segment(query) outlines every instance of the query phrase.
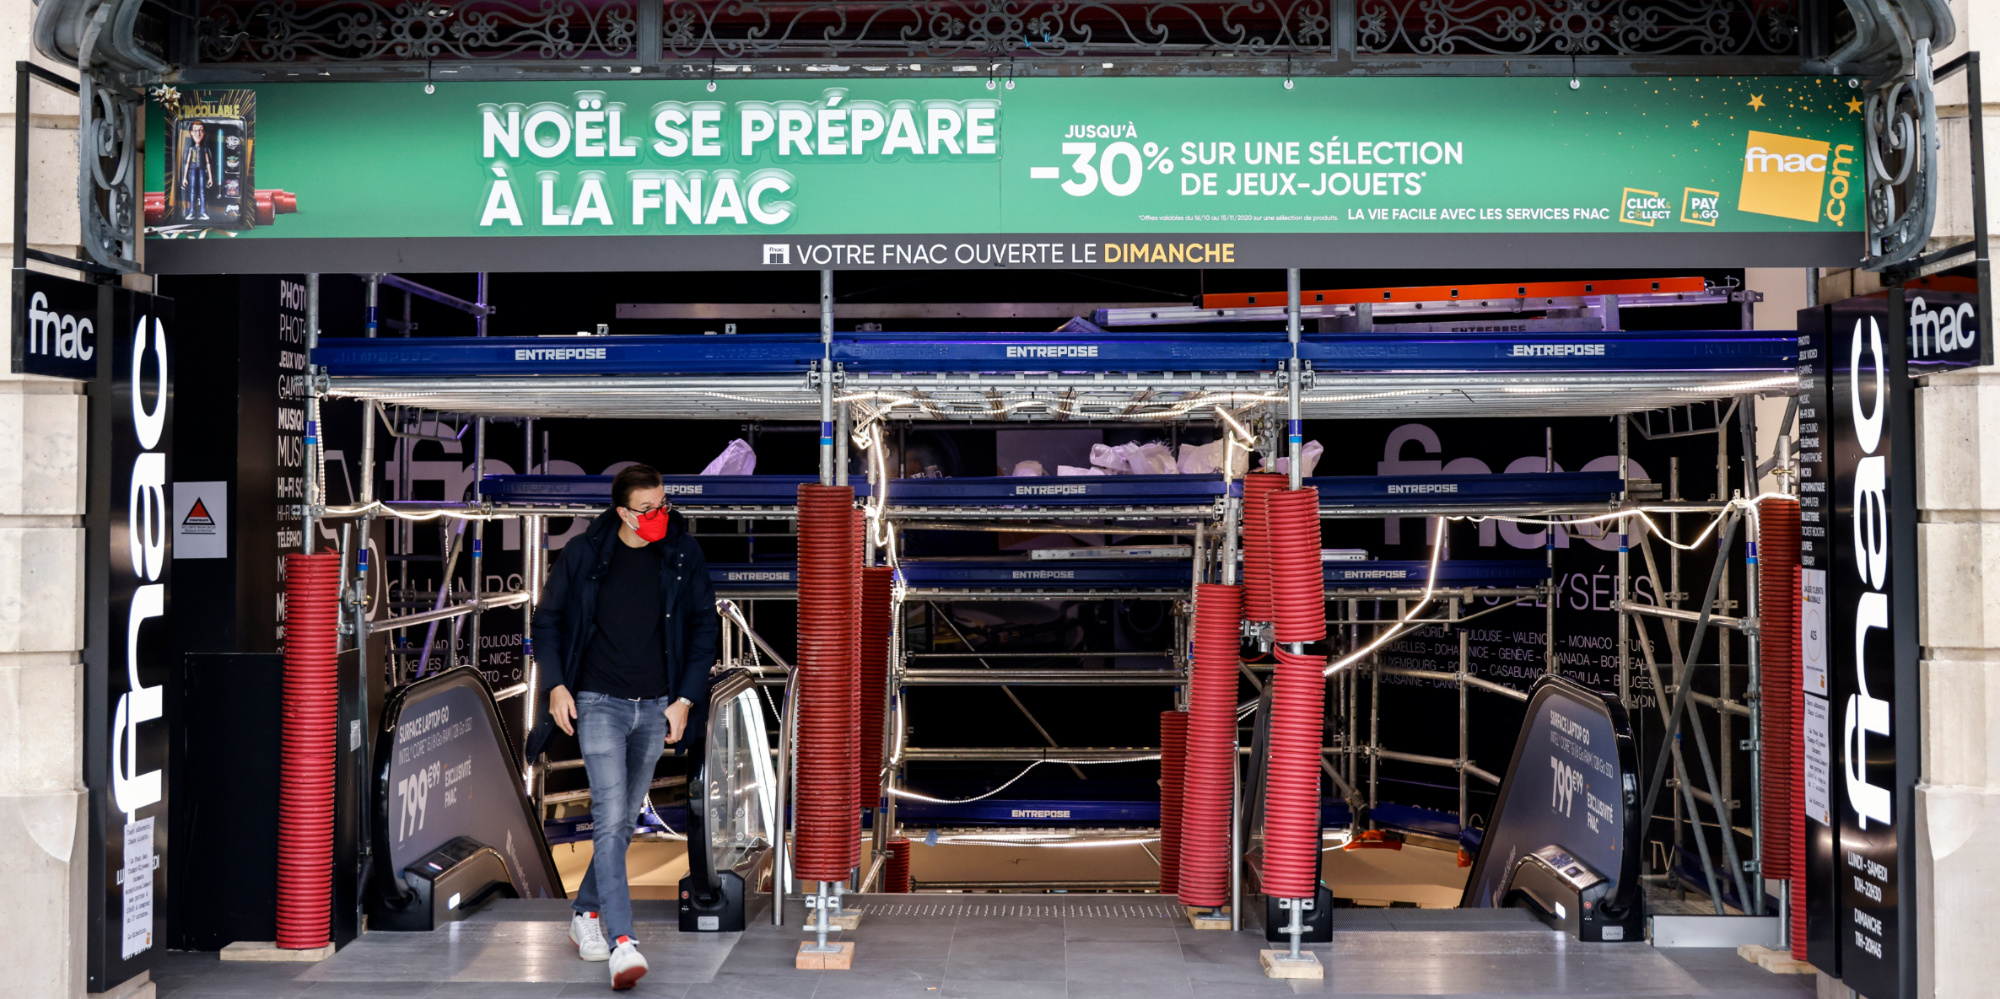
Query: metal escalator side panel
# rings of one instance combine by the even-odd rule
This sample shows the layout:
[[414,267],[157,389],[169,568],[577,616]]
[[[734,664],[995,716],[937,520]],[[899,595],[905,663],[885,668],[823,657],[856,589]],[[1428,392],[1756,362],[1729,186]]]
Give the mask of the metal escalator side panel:
[[1611,882],[1604,896],[1607,909],[1624,913],[1641,898],[1639,875],[1644,827],[1638,812],[1637,754],[1627,713],[1615,699],[1558,676],[1544,676],[1533,686],[1522,728],[1462,896],[1460,908],[1504,907],[1514,869],[1525,858],[1546,847],[1559,846]]
[[775,773],[771,761],[771,747],[752,673],[732,669],[715,678],[705,712],[703,739],[689,741],[688,852],[691,889],[708,895],[718,890],[723,871],[734,871],[748,879],[772,844],[775,819]]
[[715,710],[719,698],[713,695],[699,714],[707,716],[690,718],[690,724],[701,723],[704,730],[702,738],[686,740],[687,792],[685,828],[689,886],[697,895],[710,896],[717,890],[718,882],[710,833],[709,798],[709,749],[716,736],[716,720],[722,713]]
[[515,893],[524,899],[567,896],[537,816],[516,770],[507,732],[489,689],[478,672],[463,666],[410,684],[390,695],[375,743],[371,785],[373,856],[369,904],[394,909],[409,905],[414,898],[402,876],[406,867],[461,836],[491,847],[505,861]]

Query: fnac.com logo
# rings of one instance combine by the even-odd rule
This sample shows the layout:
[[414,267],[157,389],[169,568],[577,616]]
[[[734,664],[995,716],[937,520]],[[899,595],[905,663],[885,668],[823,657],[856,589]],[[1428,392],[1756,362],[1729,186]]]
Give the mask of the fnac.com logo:
[[1822,191],[1827,172],[1830,147],[1828,142],[1752,130],[1748,133],[1738,207],[1741,211],[1813,222],[1820,220]]

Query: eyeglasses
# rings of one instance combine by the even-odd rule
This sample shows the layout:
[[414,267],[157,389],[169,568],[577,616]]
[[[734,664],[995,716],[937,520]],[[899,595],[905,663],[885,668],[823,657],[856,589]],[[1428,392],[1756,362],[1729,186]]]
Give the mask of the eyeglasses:
[[630,507],[624,508],[638,516],[644,516],[652,512],[659,510],[670,510],[672,506],[671,502],[663,502],[658,504],[641,509]]

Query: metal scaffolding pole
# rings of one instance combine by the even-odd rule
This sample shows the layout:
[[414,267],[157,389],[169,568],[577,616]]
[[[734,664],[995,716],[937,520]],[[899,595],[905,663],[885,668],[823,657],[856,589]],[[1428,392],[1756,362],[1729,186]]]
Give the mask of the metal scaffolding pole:
[[[475,420],[472,496],[475,503],[482,499],[486,456],[488,419],[482,415]],[[472,601],[480,602],[483,592],[483,543],[485,520],[473,522],[470,563],[470,590]],[[488,333],[487,298],[488,290],[487,273],[481,272],[477,277],[476,337],[484,338]],[[469,630],[470,639],[467,660],[476,671],[480,667],[482,651],[483,614],[470,615]],[[455,622],[453,632],[454,646],[456,645],[457,627]]]
[[[1469,649],[1469,632],[1461,625],[1456,628],[1458,633],[1459,669],[1455,684],[1458,698],[1458,750],[1457,773],[1459,807],[1458,812],[1460,830],[1466,829],[1469,812],[1469,791],[1467,781],[1467,768],[1471,762],[1469,752],[1469,732],[1468,677],[1471,671]],[[1459,599],[1452,598],[1452,617],[1459,618]],[[1440,532],[1444,529],[1440,521]]]
[[[1629,711],[1632,706],[1630,686],[1630,615],[1619,613],[1617,637],[1619,649],[1618,694],[1620,703]],[[1621,608],[1629,598],[1630,558],[1629,536],[1630,516],[1623,516],[1617,521],[1619,533],[1618,546],[1618,578],[1615,595]],[[1629,425],[1629,414],[1620,414],[1617,419],[1618,458],[1621,494],[1630,502]]]
[[[528,598],[523,604],[523,675],[527,688],[523,696],[523,731],[531,731],[538,721],[538,701],[541,688],[538,665],[532,642],[532,621],[540,599],[544,574],[547,566],[546,527],[544,518],[538,514],[522,517],[521,543],[523,570],[523,585]],[[523,757],[523,777],[532,793],[535,786],[535,760]]]
[[[1748,880],[1757,890],[1742,900],[1748,913],[1763,915],[1764,895],[1761,868],[1761,833],[1758,729],[1756,711],[1759,695],[1759,644],[1757,640],[1757,595],[1760,576],[1758,545],[1759,520],[1756,506],[1747,509],[1744,618],[1750,627],[1745,630],[1745,700],[1751,711],[1747,725],[1750,767],[1747,793],[1751,826]],[[1745,494],[1754,497],[1761,492],[1756,443],[1755,396],[1741,397],[1736,409],[1742,446]],[[1720,745],[1724,762],[1722,801],[1733,811],[1733,784],[1729,768],[1734,745],[1730,712],[1719,710]],[[1725,704],[1731,697],[1726,681],[1716,693]],[[1733,836],[1731,820],[1723,820],[1724,834]],[[1717,556],[1727,558],[1726,550]],[[1718,431],[1718,442],[1725,440]],[[1722,466],[1725,477],[1728,465]]]
[[[306,424],[302,472],[301,535],[300,544],[302,552],[309,554],[314,551],[314,535],[316,528],[315,507],[320,504],[319,491],[322,471],[319,466],[319,422],[321,393],[316,367],[309,362],[307,367]],[[306,274],[307,298],[306,350],[309,359],[316,348],[319,332],[320,292],[319,273]]]
[[1300,270],[1291,267],[1287,272],[1287,331],[1291,355],[1288,367],[1288,405],[1287,444],[1289,488],[1296,490],[1302,487],[1302,414],[1301,391],[1302,374],[1299,353],[1301,334],[1300,303]]
[[822,485],[834,485],[835,478],[832,339],[834,326],[833,305],[833,270],[820,270],[820,330],[823,349],[823,356],[819,373],[821,410],[819,472]]
[[[1752,830],[1750,840],[1751,858],[1748,864],[1752,876],[1749,880],[1757,887],[1753,898],[1745,900],[1754,915],[1764,915],[1764,876],[1762,870],[1763,822],[1760,780],[1755,777],[1761,773],[1760,713],[1761,687],[1760,669],[1761,659],[1757,632],[1753,631],[1747,634],[1746,701],[1749,711],[1748,717],[1750,765],[1752,779],[1748,781]],[[1761,623],[1758,603],[1760,567],[1755,539],[1760,536],[1758,509],[1753,505],[1748,511],[1749,560],[1746,567],[1745,618]],[[1732,746],[1725,736],[1721,751],[1727,756]],[[1745,464],[1755,465],[1755,453],[1753,449]],[[1724,835],[1733,835],[1724,822]],[[1730,713],[1721,710],[1720,715],[1726,720]]]
[[[483,538],[486,522],[483,518],[472,522],[471,529],[472,536],[469,566],[471,599],[476,603],[480,601],[483,593]],[[472,499],[475,504],[482,500],[486,450],[487,418],[481,417],[475,420]],[[470,617],[469,626],[470,645],[466,661],[475,669],[479,669],[481,658],[482,615],[475,614]],[[454,623],[454,646],[456,643],[457,627]]]
[[[1720,758],[1716,763],[1719,773],[1717,781],[1711,781],[1709,788],[1717,798],[1718,822],[1724,833],[1725,840],[1733,845],[1732,821],[1735,797],[1733,791],[1732,719],[1727,712],[1721,712],[1718,719]],[[1716,695],[1721,700],[1730,700],[1734,680],[1732,636],[1727,628],[1716,633],[1718,667]],[[1715,428],[1716,458],[1716,476],[1715,497],[1719,500],[1731,496],[1725,415]],[[1731,580],[1726,568],[1721,575],[1715,606],[1704,608],[1702,612],[1713,615],[1726,615],[1734,608]],[[1714,555],[1719,565],[1726,565],[1730,556],[1730,543],[1720,541]],[[1731,408],[1740,418],[1748,407],[1733,404]],[[1746,465],[1755,465],[1754,446],[1746,456]],[[1747,893],[1740,896],[1747,912],[1749,901]],[[1742,877],[1740,869],[1734,872],[1740,884]],[[1746,538],[1754,547],[1754,534]],[[1746,310],[1752,306],[1747,299],[1744,304]],[[1690,648],[1690,658],[1696,653]],[[1696,708],[1690,707],[1691,717]]]
[[845,486],[849,484],[849,442],[851,422],[851,407],[847,405],[839,405],[836,412],[833,461],[834,477],[833,484],[837,486]]
[[[1545,624],[1544,639],[1546,672],[1551,675],[1559,674],[1559,669],[1553,632],[1558,589],[1554,566],[1555,541],[1558,528],[1551,524],[1545,527],[1545,560],[1549,572],[1548,591],[1545,597]],[[1553,447],[1553,427],[1545,427],[1545,473],[1554,474]]]

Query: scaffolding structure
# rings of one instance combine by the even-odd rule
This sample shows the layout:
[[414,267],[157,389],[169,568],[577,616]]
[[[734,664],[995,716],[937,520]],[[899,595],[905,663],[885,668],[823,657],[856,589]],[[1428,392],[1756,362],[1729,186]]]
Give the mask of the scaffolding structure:
[[[342,519],[342,549],[356,553],[349,527],[365,539],[376,516],[396,519],[394,570],[406,585],[392,615],[368,619],[366,555],[351,559],[345,631],[363,649],[370,632],[428,629],[423,643],[399,642],[390,679],[399,683],[427,664],[437,629],[449,623],[446,666],[456,665],[457,636],[469,629],[475,666],[483,614],[517,607],[527,623],[548,572],[548,520],[599,514],[599,506],[497,503],[482,495],[488,419],[525,420],[528,470],[547,465],[546,438],[537,464],[534,420],[564,416],[784,419],[822,417],[821,482],[846,484],[852,447],[862,452],[870,492],[868,561],[895,564],[903,531],[1054,531],[1172,537],[1190,541],[1186,586],[1133,588],[896,587],[883,744],[875,821],[876,863],[854,877],[857,891],[876,880],[885,839],[897,826],[895,793],[910,763],[936,760],[1121,762],[1151,757],[1159,747],[1060,747],[1011,691],[1021,685],[1172,687],[1185,705],[1193,588],[1205,581],[1233,582],[1242,505],[1226,489],[1213,502],[1059,508],[898,504],[891,497],[888,426],[1095,421],[1160,426],[1212,421],[1238,448],[1260,452],[1269,468],[1287,451],[1298,487],[1301,420],[1362,415],[1616,415],[1624,496],[1614,503],[1427,507],[1322,505],[1321,519],[1484,516],[1544,519],[1612,516],[1626,540],[1642,510],[1666,517],[1666,537],[1679,540],[1682,517],[1723,517],[1722,537],[1730,540],[1755,512],[1727,502],[1681,502],[1678,467],[1656,501],[1626,475],[1627,430],[1652,438],[1712,434],[1717,438],[1717,498],[1730,491],[1727,436],[1732,417],[1754,455],[1754,397],[1790,393],[1797,377],[1787,373],[1598,372],[1316,373],[1300,351],[1301,294],[1292,271],[1286,309],[1290,354],[1271,371],[1004,374],[850,371],[834,360],[830,271],[822,281],[821,355],[804,375],[574,378],[332,377],[313,371],[308,416],[317,429],[320,399],[338,395],[364,403],[361,502],[348,509],[326,507],[317,430],[308,433],[306,538],[317,519]],[[1473,672],[1464,625],[1504,607],[1539,599],[1546,609],[1546,670],[1555,672],[1553,579],[1536,586],[1393,587],[1329,590],[1329,626],[1351,652],[1428,600],[1444,612],[1413,623],[1458,631],[1459,668],[1448,672],[1388,666],[1376,654],[1334,674],[1324,773],[1355,811],[1379,805],[1382,760],[1455,771],[1460,828],[1472,821],[1471,779],[1497,787],[1501,778],[1472,758],[1468,732],[1476,698],[1526,701],[1526,694]],[[1755,646],[1738,662],[1720,640],[1715,664],[1688,662],[1710,628],[1755,638],[1755,601],[1735,615],[1725,542],[1705,600],[1692,604],[1682,592],[1678,548],[1662,575],[1646,533],[1639,549],[1664,606],[1631,600],[1629,545],[1619,550],[1620,699],[1637,709],[1629,635],[1635,635],[1652,689],[1675,696],[1663,715],[1669,745],[1683,722],[1697,738],[1704,788],[1675,749],[1672,817],[1676,843],[1690,835],[1712,873],[1701,805],[1717,815],[1715,826],[1748,836],[1750,861],[1741,862],[1733,835],[1720,837],[1727,868],[1753,911],[1762,912],[1764,893],[1745,890],[1757,856],[1757,803],[1739,803],[1727,746],[1747,723],[1755,768]],[[973,600],[1165,600],[1178,621],[1166,671],[1093,670],[1015,665],[991,650],[944,653],[910,647],[905,610]],[[1042,747],[906,746],[908,690],[925,686],[998,686],[1044,736]],[[1392,749],[1377,724],[1383,676],[1436,682],[1457,690],[1458,751],[1450,758]],[[755,631],[753,604],[725,608],[721,651],[724,665],[748,665],[787,694],[779,704],[779,815],[794,791],[793,671]],[[461,440],[470,432],[475,485],[463,502],[414,501],[407,463],[417,440]],[[485,523],[505,517],[521,522],[524,589],[494,595],[482,592]],[[418,521],[441,525],[443,582],[421,610],[406,590]],[[790,507],[705,508],[695,515],[753,537],[757,523],[794,519]],[[373,467],[377,422],[398,441],[397,497],[375,501]],[[497,698],[523,697],[524,718],[535,716],[540,678],[530,649],[525,682],[494,692]],[[579,765],[574,761],[522,761],[524,782],[547,805],[546,774]],[[1232,848],[1232,917],[1240,922],[1243,849]],[[449,592],[456,559],[469,558],[473,582],[463,595]],[[410,282],[369,278],[370,337],[380,283],[406,289],[405,333]],[[1618,297],[1567,303],[1615,320]],[[1702,710],[1714,712],[1722,765],[1711,761]],[[787,587],[768,587],[739,593],[740,600],[793,599]],[[310,279],[309,348],[318,346],[317,279]],[[1688,677],[1713,668],[1718,692],[1697,693]],[[1362,616],[1363,604],[1395,601],[1395,619]],[[485,328],[484,277],[478,302],[457,303]],[[779,863],[777,890],[792,889],[789,864]],[[1259,670],[1245,664],[1246,682],[1261,690]],[[779,822],[780,858],[791,831]],[[1744,485],[1753,496],[1765,464]],[[1075,652],[1070,658],[1133,652]],[[1669,652],[1664,676],[1656,648]]]

